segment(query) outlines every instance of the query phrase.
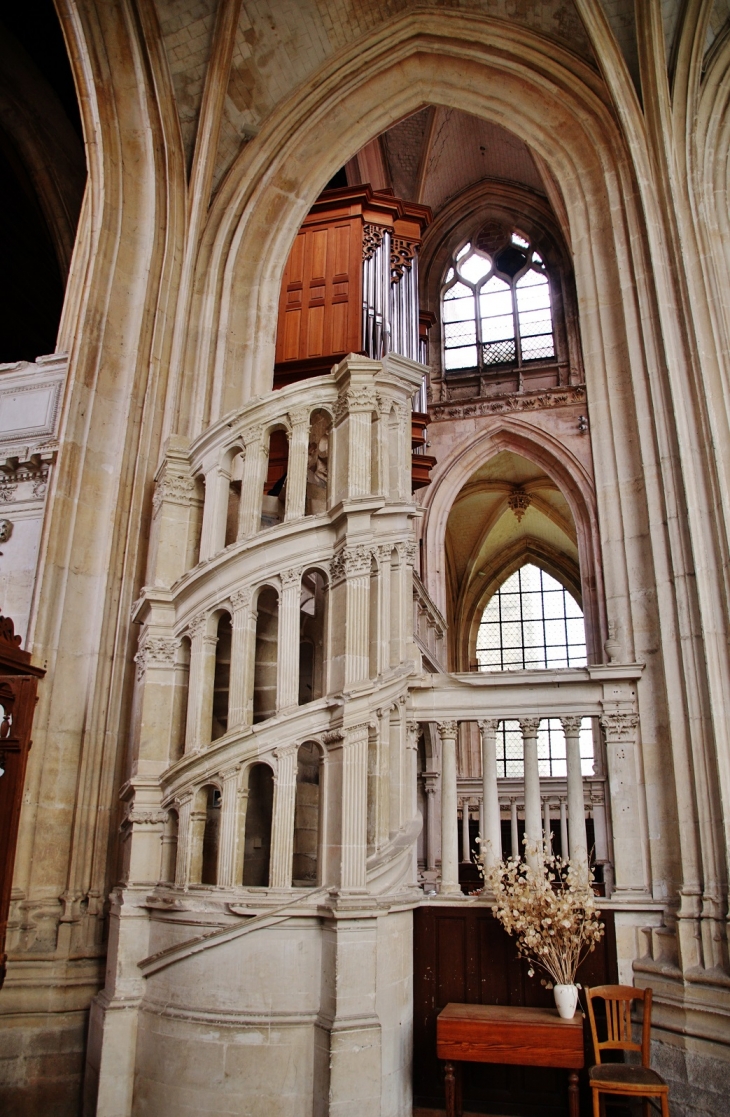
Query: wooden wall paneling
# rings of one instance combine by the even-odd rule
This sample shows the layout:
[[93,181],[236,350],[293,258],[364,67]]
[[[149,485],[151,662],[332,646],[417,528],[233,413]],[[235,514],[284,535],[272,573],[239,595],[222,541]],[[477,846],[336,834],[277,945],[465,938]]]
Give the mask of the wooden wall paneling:
[[[521,1005],[547,1008],[554,1004],[552,992],[540,984],[539,976],[529,978],[527,964],[518,957],[515,944],[485,906],[468,908],[425,905],[414,912],[414,1105],[435,1108],[444,1108],[443,1067],[436,1057],[436,1017],[448,1002]],[[477,1112],[532,1117],[562,1117],[567,1111],[566,1072],[545,1068],[464,1064],[464,1106]],[[577,978],[584,985],[617,982],[615,934],[611,912],[603,914],[607,932],[596,951],[588,956]],[[585,1029],[586,1059],[592,1061],[590,1039]]]

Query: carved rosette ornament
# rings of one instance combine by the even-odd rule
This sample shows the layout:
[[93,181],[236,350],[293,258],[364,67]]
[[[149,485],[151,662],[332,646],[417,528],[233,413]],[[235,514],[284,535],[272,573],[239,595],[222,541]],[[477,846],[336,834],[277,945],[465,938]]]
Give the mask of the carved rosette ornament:
[[418,244],[414,241],[405,238],[394,236],[391,243],[391,283],[398,283],[402,278],[405,269],[410,270],[417,252]]
[[381,247],[383,243],[385,234],[387,230],[386,227],[375,224],[367,223],[363,226],[363,235],[362,252],[364,260],[372,259],[377,249]]

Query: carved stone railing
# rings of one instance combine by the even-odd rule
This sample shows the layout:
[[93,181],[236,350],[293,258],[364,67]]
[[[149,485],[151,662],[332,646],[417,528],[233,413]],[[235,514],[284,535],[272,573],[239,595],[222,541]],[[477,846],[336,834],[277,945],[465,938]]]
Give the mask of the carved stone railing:
[[478,675],[430,675],[410,691],[410,715],[420,722],[436,722],[441,744],[441,892],[447,895],[460,896],[458,873],[459,853],[458,815],[459,801],[456,755],[459,722],[478,722],[482,755],[481,851],[487,867],[501,857],[501,791],[496,762],[496,737],[499,721],[518,721],[522,733],[524,774],[520,798],[525,824],[525,857],[534,866],[539,862],[545,819],[545,786],[540,779],[537,743],[541,720],[560,719],[565,733],[567,777],[565,782],[566,818],[569,824],[568,845],[571,860],[587,864],[588,854],[585,823],[585,785],[582,773],[579,741],[582,718],[598,718],[604,736],[607,783],[613,820],[613,864],[617,899],[643,900],[648,897],[641,859],[636,857],[633,836],[639,827],[641,767],[638,754],[638,711],[635,688],[643,666],[611,664],[564,670],[483,673]]

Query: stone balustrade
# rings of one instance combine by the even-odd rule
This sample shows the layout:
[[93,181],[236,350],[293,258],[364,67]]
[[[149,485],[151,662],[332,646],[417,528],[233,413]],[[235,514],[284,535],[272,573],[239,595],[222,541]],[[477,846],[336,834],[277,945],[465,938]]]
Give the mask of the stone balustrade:
[[[410,690],[410,717],[436,723],[441,746],[441,894],[459,896],[459,791],[462,803],[469,798],[457,780],[456,751],[460,722],[478,722],[481,740],[482,780],[480,799],[481,854],[486,869],[502,858],[501,823],[503,806],[509,803],[512,828],[512,850],[517,849],[517,811],[524,817],[524,855],[529,865],[539,865],[544,835],[550,833],[551,803],[557,793],[561,832],[572,861],[587,866],[589,854],[586,833],[586,783],[582,773],[579,738],[583,717],[597,718],[603,731],[607,780],[614,814],[613,865],[616,895],[625,898],[646,898],[647,886],[641,861],[635,857],[629,823],[638,825],[640,772],[636,746],[639,721],[636,700],[636,685],[642,666],[610,664],[556,671],[527,671],[484,673],[479,675],[432,675]],[[565,733],[567,777],[561,784],[540,779],[537,734],[544,719],[559,719]],[[523,777],[517,788],[504,786],[497,773],[496,736],[500,721],[518,721],[522,738]],[[608,865],[608,842],[605,821],[605,794],[598,794],[588,781],[590,808],[599,807],[602,860]],[[462,810],[461,858],[469,859],[468,834]]]

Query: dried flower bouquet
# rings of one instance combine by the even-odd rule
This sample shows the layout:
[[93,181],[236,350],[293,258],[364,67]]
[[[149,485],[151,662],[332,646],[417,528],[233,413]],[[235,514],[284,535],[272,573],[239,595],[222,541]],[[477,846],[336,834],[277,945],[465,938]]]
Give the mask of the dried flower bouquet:
[[546,850],[539,868],[531,868],[522,860],[512,859],[498,863],[486,873],[486,878],[496,897],[495,914],[508,933],[516,938],[518,953],[529,961],[529,975],[534,977],[534,966],[543,969],[557,986],[574,984],[577,971],[585,956],[593,950],[605,932],[592,887],[593,873],[550,854]]

